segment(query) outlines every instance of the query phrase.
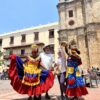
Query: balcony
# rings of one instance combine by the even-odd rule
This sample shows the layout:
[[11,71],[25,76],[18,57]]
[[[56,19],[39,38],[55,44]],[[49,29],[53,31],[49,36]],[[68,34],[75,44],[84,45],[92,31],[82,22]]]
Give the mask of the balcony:
[[[15,54],[21,58],[26,58],[26,56],[31,55],[31,53],[28,53],[24,54]],[[6,55],[6,53],[3,57],[3,59],[7,59],[5,60],[9,59],[9,55]]]
[[31,53],[26,53],[24,54],[15,54],[17,55],[21,58],[24,59],[22,58],[27,58],[25,57],[31,55]]
[[23,42],[23,45],[15,45],[2,48],[6,50],[9,49],[15,49],[23,47],[29,47],[33,44],[24,44]]

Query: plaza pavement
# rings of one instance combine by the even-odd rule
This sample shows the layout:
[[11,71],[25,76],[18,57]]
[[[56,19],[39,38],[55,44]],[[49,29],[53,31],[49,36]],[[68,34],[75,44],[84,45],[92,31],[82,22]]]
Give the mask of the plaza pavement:
[[[28,96],[26,95],[21,95],[14,91],[11,86],[10,83],[10,81],[8,80],[0,80],[0,100],[27,100]],[[80,100],[100,100],[100,85],[99,83],[99,88],[96,87],[92,88],[88,88],[88,90],[89,94],[85,96],[84,95],[81,99],[80,97]],[[52,100],[60,100],[60,94],[59,85],[56,79],[54,86],[53,87],[49,92],[50,96],[51,94]],[[42,100],[46,100],[44,98],[44,93],[42,96]]]

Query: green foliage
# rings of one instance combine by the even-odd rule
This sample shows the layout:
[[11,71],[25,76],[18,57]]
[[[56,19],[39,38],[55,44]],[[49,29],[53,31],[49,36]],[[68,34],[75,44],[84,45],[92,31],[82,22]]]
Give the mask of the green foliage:
[[3,54],[3,51],[2,53],[0,49],[0,58]]
[[2,61],[0,61],[0,67],[2,65]]
[[[3,63],[4,65],[4,61],[2,60],[0,60],[0,65],[1,67]],[[3,53],[0,49],[0,59],[3,55]]]

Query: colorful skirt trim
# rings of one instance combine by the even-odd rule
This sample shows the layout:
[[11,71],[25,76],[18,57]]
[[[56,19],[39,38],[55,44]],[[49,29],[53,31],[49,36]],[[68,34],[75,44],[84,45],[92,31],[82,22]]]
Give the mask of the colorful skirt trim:
[[24,75],[24,71],[23,73],[24,68],[23,67],[23,63],[21,59],[19,59],[21,58],[15,55],[12,55],[11,58],[11,60],[9,72],[9,76],[11,80],[11,84],[14,90],[21,94],[28,94],[30,96],[32,95],[37,96],[48,91],[53,85],[54,83],[54,76],[51,71],[43,70],[41,71],[40,78],[40,83],[34,86],[30,86],[22,83],[22,82]]
[[88,94],[87,90],[85,86],[81,87],[71,88],[67,88],[66,90],[66,94],[69,96],[75,96],[80,97],[80,96]]
[[66,95],[71,96],[78,96],[76,97],[88,94],[88,92],[85,85],[85,82],[84,82],[82,77],[78,68],[78,63],[76,61],[70,60],[67,62],[66,78],[66,92],[65,90]]

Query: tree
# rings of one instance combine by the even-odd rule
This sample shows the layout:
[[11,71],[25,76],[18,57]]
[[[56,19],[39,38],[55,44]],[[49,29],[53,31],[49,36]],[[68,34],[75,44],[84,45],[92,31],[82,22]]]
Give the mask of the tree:
[[3,60],[1,58],[3,55],[3,51],[2,53],[0,49],[0,67],[3,63]]

